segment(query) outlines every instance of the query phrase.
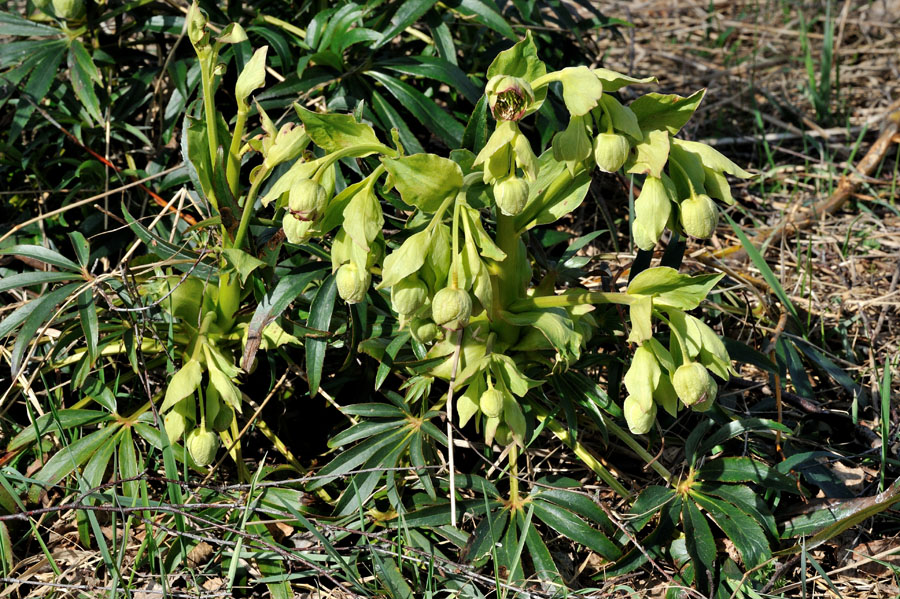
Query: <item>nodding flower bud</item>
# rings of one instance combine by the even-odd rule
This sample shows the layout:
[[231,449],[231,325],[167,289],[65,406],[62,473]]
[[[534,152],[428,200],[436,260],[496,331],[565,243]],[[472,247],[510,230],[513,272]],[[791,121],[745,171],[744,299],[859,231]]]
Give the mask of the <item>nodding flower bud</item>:
[[636,244],[640,249],[647,250],[653,249],[668,221],[671,211],[671,203],[663,181],[658,177],[647,176],[639,196],[635,201],[635,221],[632,228],[633,236]]
[[212,424],[212,429],[217,432],[221,432],[229,430],[234,416],[233,410],[230,406],[220,403],[218,412],[217,412]]
[[510,175],[496,183],[493,188],[495,202],[501,213],[508,216],[515,216],[521,213],[527,203],[529,194],[529,188],[528,184],[525,180],[514,175]]
[[700,239],[707,239],[712,237],[718,222],[718,212],[714,201],[707,194],[698,194],[680,202],[680,214],[682,226],[687,234]]
[[83,18],[86,14],[85,5],[83,0],[53,0],[52,4],[54,11],[58,17],[67,20],[78,20]]
[[630,144],[624,135],[613,133],[600,133],[595,138],[593,147],[595,163],[600,170],[606,172],[615,172],[624,166],[630,151]]
[[592,150],[591,140],[582,118],[577,116],[571,118],[567,128],[553,137],[552,144],[552,150],[554,159],[559,162],[580,162],[587,159],[590,155]]
[[495,388],[490,388],[483,392],[479,400],[479,406],[483,414],[490,418],[499,418],[503,411],[504,399],[504,394],[499,390]]
[[360,271],[354,263],[350,262],[341,266],[337,271],[335,276],[338,293],[348,304],[353,304],[361,302],[365,297],[371,281],[371,275],[366,271]]
[[439,337],[440,333],[440,329],[432,320],[416,318],[411,321],[409,326],[412,336],[419,342],[424,344],[432,341]]
[[672,378],[672,384],[678,396],[685,405],[689,407],[700,402],[706,401],[710,387],[711,382],[715,385],[710,376],[706,368],[700,363],[691,361],[681,365],[675,372]]
[[308,179],[302,179],[294,184],[290,190],[289,196],[288,209],[293,217],[302,221],[311,221],[316,219],[323,211],[327,202],[327,193],[324,187],[314,180]]
[[193,429],[187,436],[185,443],[192,459],[198,466],[206,466],[212,464],[219,447],[219,438],[214,432],[202,427]]
[[623,410],[625,418],[630,430],[634,434],[645,434],[650,431],[655,420],[657,411],[656,404],[652,402],[646,403],[639,400],[634,396],[629,395],[625,400],[623,406]]
[[498,445],[502,446],[506,446],[510,444],[512,440],[511,432],[509,428],[506,424],[501,422],[497,427],[494,436],[494,440]]
[[421,308],[427,300],[428,294],[428,289],[424,282],[416,275],[411,275],[406,277],[394,285],[391,290],[391,302],[393,307],[399,314],[407,316],[413,314]]
[[306,242],[311,236],[313,222],[308,220],[300,220],[288,211],[283,216],[282,225],[287,242],[297,244]]
[[472,310],[472,303],[468,292],[462,289],[447,287],[438,291],[434,296],[432,302],[432,317],[435,323],[449,330],[457,330],[465,327],[468,323]]
[[499,121],[518,121],[524,116],[527,109],[534,101],[534,93],[529,83],[521,78],[503,75],[496,75],[489,80],[486,87],[486,91],[490,109],[495,119]]

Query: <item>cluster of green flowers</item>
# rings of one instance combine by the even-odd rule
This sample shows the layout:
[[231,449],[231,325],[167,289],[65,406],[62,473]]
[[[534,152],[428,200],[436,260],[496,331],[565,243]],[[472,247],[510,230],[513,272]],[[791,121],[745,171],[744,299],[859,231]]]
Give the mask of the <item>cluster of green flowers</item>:
[[[259,199],[264,207],[273,207],[289,244],[330,237],[332,273],[339,297],[351,305],[365,300],[377,275],[376,290],[390,290],[390,304],[416,344],[419,357],[447,359],[430,369],[429,376],[453,381],[460,393],[457,413],[461,424],[480,414],[486,441],[525,443],[526,421],[518,400],[541,383],[523,373],[564,369],[577,360],[596,326],[594,304],[611,302],[631,305],[632,342],[639,346],[625,382],[629,393],[624,412],[633,432],[647,432],[654,421],[657,402],[674,414],[679,402],[696,410],[710,406],[717,389],[707,370],[727,379],[730,363],[721,342],[709,340],[708,327],[683,312],[697,307],[718,277],[688,277],[660,267],[638,275],[625,293],[596,294],[574,289],[557,294],[552,277],[532,287],[532,264],[521,236],[529,229],[564,217],[584,200],[593,170],[644,175],[643,189],[635,204],[634,237],[639,248],[652,249],[666,226],[696,237],[710,237],[717,223],[717,208],[711,197],[733,202],[724,174],[749,175],[712,148],[675,137],[702,98],[702,92],[688,98],[647,93],[625,107],[612,94],[627,85],[652,83],[604,69],[572,67],[548,73],[529,36],[500,54],[488,69],[483,105],[497,123],[480,151],[454,150],[448,158],[426,153],[407,155],[395,133],[392,146],[380,142],[371,126],[347,114],[319,114],[294,105],[302,126],[289,123],[277,128],[260,107],[263,133],[243,144],[241,138],[252,92],[264,85],[266,50],[258,49],[237,78],[238,116],[228,160],[229,183],[247,151],[259,152],[263,161],[250,172],[251,185],[230,252],[242,252],[250,215],[264,182],[277,173]],[[191,364],[190,381],[165,401],[174,406],[199,389],[204,364],[210,381],[196,434],[189,434],[188,447],[202,459],[217,412],[209,405],[228,386],[215,380],[236,376],[205,353],[201,329],[183,371]],[[538,110],[551,90],[560,94],[570,117],[566,129],[554,135],[550,149],[537,156],[518,123]],[[205,86],[211,88],[219,45],[246,37],[234,27],[212,42],[196,10],[188,31],[204,66]],[[213,153],[201,150],[217,147],[216,130],[192,121],[187,133],[189,154],[211,169]],[[386,241],[381,197],[395,191],[410,215],[399,234]],[[372,157],[378,157],[356,183],[347,183],[339,169],[341,159]],[[653,318],[667,321],[672,336],[667,350],[653,336]],[[236,295],[234,276],[220,281],[220,297]],[[200,175],[204,191],[214,199],[219,190]],[[223,211],[223,235],[233,234]],[[240,397],[224,403],[238,409]],[[187,403],[173,413],[193,411]],[[490,235],[485,220],[496,224]]]

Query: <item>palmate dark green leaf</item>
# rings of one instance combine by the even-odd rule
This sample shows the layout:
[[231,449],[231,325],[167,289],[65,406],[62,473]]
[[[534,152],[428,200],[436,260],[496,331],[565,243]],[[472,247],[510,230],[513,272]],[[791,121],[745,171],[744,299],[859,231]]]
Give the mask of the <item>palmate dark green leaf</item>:
[[400,350],[409,342],[410,335],[407,331],[396,336],[388,345],[385,351],[376,373],[375,386],[375,390],[379,389],[387,378],[393,368],[393,362]]
[[63,32],[59,29],[43,24],[32,21],[10,12],[0,11],[0,35],[11,36],[45,37],[48,36],[62,36]]
[[153,234],[130,214],[123,201],[121,208],[126,221],[131,229],[146,246],[149,251],[164,260],[173,260],[172,266],[183,272],[191,271],[194,276],[207,281],[211,284],[218,284],[218,267],[202,261],[200,255],[171,243]]
[[488,104],[486,95],[482,95],[480,99],[478,100],[465,128],[462,140],[462,146],[476,154],[480,152],[486,143],[488,135],[487,114],[487,108]]
[[[321,286],[317,291],[311,305],[307,323],[308,327],[324,331],[329,330],[337,292],[336,281],[334,275],[329,275],[323,282]],[[315,396],[319,388],[327,345],[327,339],[308,338],[306,344],[306,363],[310,397]]]
[[139,455],[135,446],[132,431],[132,427],[125,427],[118,446],[118,461],[119,475],[124,482],[122,484],[123,493],[126,497],[135,498],[139,497],[140,482],[136,480],[127,480],[136,478],[143,470],[138,462]]
[[844,370],[836,364],[817,348],[804,339],[796,337],[792,337],[791,339],[797,349],[811,360],[820,368],[852,395],[857,396],[865,397],[865,390]]
[[725,337],[722,340],[729,355],[733,361],[753,365],[765,371],[773,374],[777,372],[776,366],[772,362],[769,357],[741,342]]
[[328,442],[328,448],[335,448],[345,446],[360,440],[388,430],[397,429],[402,427],[406,424],[406,420],[397,420],[393,421],[364,421],[356,424],[332,437]]
[[37,271],[20,273],[0,278],[0,293],[12,289],[30,287],[49,283],[72,280],[76,278],[80,278],[78,274],[49,271]]
[[780,430],[782,433],[790,435],[791,429],[775,421],[757,418],[746,418],[731,422],[720,428],[703,440],[696,452],[698,454],[702,456],[716,446],[734,437],[750,432],[756,432],[773,430]]
[[38,304],[30,313],[21,326],[10,357],[10,368],[13,373],[19,373],[25,354],[30,342],[35,340],[38,332],[52,317],[62,303],[80,286],[77,282],[63,286],[41,297],[32,301]]
[[423,148],[404,120],[389,102],[387,102],[381,94],[372,88],[371,95],[372,109],[380,120],[384,129],[396,128],[399,133],[400,141],[408,154],[423,153]]
[[809,549],[831,538],[862,521],[883,511],[900,502],[900,481],[897,481],[889,488],[883,492],[873,496],[854,499],[844,499],[835,505],[821,508],[813,512],[793,517],[785,523],[781,538],[785,539],[808,535],[814,535],[806,542]]
[[534,569],[534,575],[543,580],[559,585],[563,585],[564,581],[550,552],[537,529],[532,525],[528,526],[526,531],[524,516],[520,510],[517,514],[520,529],[524,531],[526,547],[531,558],[532,565]]
[[335,516],[345,516],[364,510],[370,496],[383,477],[386,479],[389,498],[393,506],[398,506],[400,501],[395,489],[396,473],[391,470],[396,467],[399,457],[406,452],[412,436],[412,428],[407,426],[399,431],[401,434],[389,440],[373,451],[362,465],[362,469],[368,471],[354,475],[334,508]]
[[411,464],[416,467],[416,473],[423,487],[428,495],[433,501],[437,499],[434,485],[429,472],[426,468],[428,464],[425,458],[423,436],[422,431],[414,433],[409,446]]
[[404,576],[394,561],[387,562],[381,557],[377,551],[372,551],[370,554],[377,565],[376,570],[376,576],[383,581],[389,596],[393,599],[412,599],[414,596],[412,588],[408,585]]
[[33,479],[38,482],[29,491],[29,497],[30,501],[36,501],[44,487],[41,483],[48,485],[56,484],[88,460],[102,444],[108,441],[110,437],[120,429],[119,423],[115,423],[89,434],[61,449],[34,475]]
[[517,585],[521,584],[524,580],[524,576],[521,557],[517,550],[520,542],[519,525],[514,513],[507,510],[508,518],[503,536],[500,543],[495,545],[493,551],[495,559],[495,563],[504,569],[507,573],[505,580]]
[[710,483],[703,482],[694,485],[694,489],[701,493],[721,498],[734,505],[743,512],[756,520],[772,538],[778,538],[778,534],[775,520],[762,497],[745,485]]
[[714,538],[706,518],[700,511],[694,502],[684,500],[682,510],[682,523],[684,527],[686,546],[698,574],[698,580],[701,591],[708,588],[708,582],[705,571],[712,571],[717,553]]
[[373,50],[378,49],[390,41],[399,33],[416,21],[436,3],[436,0],[406,0],[399,4],[399,7],[391,19],[391,26],[382,33],[380,37],[372,46]]
[[778,353],[785,361],[790,377],[791,382],[794,385],[797,395],[809,399],[813,399],[815,395],[809,380],[806,370],[794,345],[788,341],[783,336],[778,339],[776,346]]
[[621,557],[621,550],[604,534],[590,526],[583,520],[573,513],[555,504],[536,497],[533,501],[535,508],[534,515],[556,532],[565,536],[596,552],[607,560],[614,560]]
[[[632,547],[616,563],[605,569],[605,577],[610,578],[631,572],[647,562],[647,553],[654,559],[662,559],[665,546],[671,539],[682,511],[682,499],[671,490],[658,487],[653,493],[652,501],[645,502],[645,506],[638,513],[648,520],[659,512],[659,523],[649,534],[639,540],[642,548]],[[669,497],[660,504],[659,488],[669,492]],[[647,504],[656,504],[661,506],[648,515]],[[622,543],[630,542],[623,536]],[[627,522],[633,524],[634,519]],[[631,512],[635,512],[633,506]]]
[[457,8],[462,14],[474,16],[475,20],[485,26],[497,32],[511,40],[518,41],[518,37],[502,15],[497,11],[496,7],[493,3],[486,0],[462,0],[459,4]]
[[537,496],[542,499],[560,506],[585,518],[608,533],[614,532],[616,528],[602,509],[589,497],[581,493],[570,491],[560,488],[542,489]]
[[490,554],[496,545],[503,537],[506,527],[509,523],[509,509],[504,507],[500,509],[493,509],[487,513],[485,518],[478,525],[470,537],[461,555],[464,561],[474,563]]
[[758,250],[747,237],[739,226],[732,220],[728,214],[724,214],[727,221],[741,242],[742,246],[753,263],[762,274],[764,278],[778,298],[793,318],[796,323],[800,324],[800,320],[796,308],[788,297],[776,276]]
[[753,482],[766,488],[798,494],[803,494],[794,480],[763,463],[748,457],[727,457],[709,461],[697,470],[697,479],[701,481],[722,482]]
[[311,271],[288,275],[280,279],[274,289],[268,293],[260,302],[255,310],[248,327],[248,340],[245,346],[242,358],[242,369],[249,370],[260,344],[262,331],[282,313],[300,294],[312,281],[326,274],[326,268],[317,268]]
[[317,479],[313,481],[307,486],[307,490],[314,490],[323,486],[363,464],[380,447],[389,445],[408,431],[396,428],[370,438],[350,449],[341,453],[318,472]]
[[763,530],[755,520],[736,507],[727,502],[698,493],[692,492],[691,497],[698,505],[708,512],[719,527],[734,544],[740,553],[746,568],[752,568],[758,566],[771,558],[769,543]]
[[36,109],[36,105],[48,94],[56,77],[58,68],[66,51],[65,42],[60,41],[46,44],[41,50],[44,55],[39,65],[32,69],[18,102],[14,116],[8,130],[7,142],[11,143],[16,141],[19,135]]
[[393,77],[378,71],[366,71],[366,74],[382,84],[394,98],[430,131],[443,141],[448,147],[455,148],[460,146],[465,127],[441,109],[435,102],[411,86]]
[[87,350],[91,363],[95,361],[98,355],[99,329],[99,322],[97,312],[97,307],[94,302],[92,289],[86,289],[79,294],[77,302],[81,326],[84,333]]
[[103,122],[99,100],[94,90],[94,84],[102,84],[102,79],[91,57],[80,40],[76,39],[70,43],[67,62],[69,69],[69,77],[76,95],[94,122],[98,125]]
[[402,418],[407,414],[398,407],[385,403],[372,402],[372,403],[351,404],[343,407],[341,411],[346,414],[361,416],[367,418]]
[[[476,104],[482,96],[482,92],[459,67],[442,58],[430,56],[412,56],[381,61],[373,65],[377,68],[383,68],[412,76],[432,79],[447,84],[452,89],[461,93],[471,104]],[[464,142],[463,147],[468,147]],[[476,153],[480,150],[472,150]]]
[[101,422],[113,418],[108,412],[97,410],[73,409],[66,409],[46,414],[38,418],[35,423],[24,428],[7,445],[6,450],[12,452],[23,448],[37,440],[37,430],[42,436],[50,432],[56,433],[60,429],[64,430],[75,427]]
[[29,245],[15,245],[0,249],[0,255],[12,255],[22,256],[43,262],[62,269],[71,271],[78,274],[81,270],[78,264],[77,264],[55,251],[41,246]]

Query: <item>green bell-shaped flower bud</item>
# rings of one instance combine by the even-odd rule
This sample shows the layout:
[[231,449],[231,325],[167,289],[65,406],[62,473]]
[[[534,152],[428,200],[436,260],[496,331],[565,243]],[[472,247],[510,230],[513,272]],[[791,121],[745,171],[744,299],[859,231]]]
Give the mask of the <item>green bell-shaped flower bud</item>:
[[500,423],[497,427],[494,434],[494,441],[499,445],[504,447],[509,445],[512,441],[511,432],[508,426],[504,423]]
[[429,319],[419,318],[414,318],[409,325],[410,332],[415,339],[421,343],[426,344],[432,342],[440,336],[441,332],[440,328],[434,322]]
[[489,80],[486,86],[486,92],[490,109],[495,119],[499,121],[518,121],[524,116],[529,106],[534,103],[534,93],[529,83],[525,79],[504,75],[496,75]]
[[287,241],[290,243],[298,244],[306,242],[311,236],[313,226],[314,222],[307,220],[301,220],[288,211],[283,214],[282,225]]
[[406,277],[394,285],[391,290],[391,302],[394,309],[400,314],[405,316],[412,315],[424,305],[428,297],[428,289],[424,282],[416,275],[411,275]]
[[501,213],[508,216],[515,216],[521,213],[528,201],[529,189],[528,183],[524,179],[511,175],[495,183],[493,189],[495,202]]
[[680,203],[680,213],[681,223],[686,233],[696,238],[705,239],[712,237],[718,222],[718,211],[714,201],[707,194],[697,194],[692,197],[684,200]]
[[714,379],[710,376],[710,381],[705,397],[692,406],[691,409],[696,412],[706,412],[711,408],[715,401],[717,395],[718,387]]
[[552,139],[552,150],[554,159],[559,162],[580,162],[589,158],[592,150],[592,144],[582,117],[571,117],[567,127],[564,131],[557,133]]
[[503,392],[491,386],[491,387],[483,392],[479,400],[479,406],[483,414],[490,418],[499,418],[503,412],[504,401],[505,399]]
[[234,417],[234,413],[231,407],[221,402],[218,410],[212,424],[212,429],[217,432],[223,432],[229,430]]
[[56,15],[61,18],[67,20],[79,20],[85,17],[86,11],[85,5],[83,0],[52,0],[53,9]]
[[348,304],[353,304],[361,302],[365,297],[371,281],[371,277],[368,271],[361,271],[354,263],[350,262],[341,266],[337,271],[335,276],[338,293]]
[[201,426],[192,430],[187,436],[185,443],[191,457],[198,466],[206,466],[213,463],[219,447],[219,439],[216,433]]
[[634,434],[645,434],[650,431],[655,421],[657,409],[656,404],[652,402],[648,403],[641,401],[634,396],[628,396],[625,400],[623,406],[624,415],[630,431]]
[[632,231],[636,245],[642,250],[651,250],[656,244],[669,218],[671,211],[671,202],[664,183],[660,178],[649,176],[645,179],[639,196],[635,201],[635,220]]
[[691,361],[681,365],[675,372],[672,378],[672,384],[679,398],[685,405],[689,407],[706,400],[709,390],[711,381],[714,384],[706,368],[698,362]]
[[292,186],[289,193],[288,209],[293,216],[300,220],[313,221],[323,212],[327,202],[327,193],[324,187],[317,182],[311,179],[301,179]]
[[435,323],[449,330],[457,330],[465,327],[468,323],[472,310],[472,302],[468,292],[462,289],[447,287],[438,291],[434,296],[432,302],[432,317]]
[[630,144],[624,135],[613,133],[600,133],[595,137],[593,147],[595,163],[600,170],[606,172],[615,172],[622,168],[628,157],[630,150]]

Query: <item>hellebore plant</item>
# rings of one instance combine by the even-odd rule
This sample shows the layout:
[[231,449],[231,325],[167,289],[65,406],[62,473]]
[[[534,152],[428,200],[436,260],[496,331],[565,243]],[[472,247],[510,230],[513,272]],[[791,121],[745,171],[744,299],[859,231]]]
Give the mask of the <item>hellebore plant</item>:
[[[552,274],[533,284],[532,262],[522,236],[570,213],[584,201],[593,169],[643,176],[642,190],[635,203],[634,239],[641,249],[653,249],[665,228],[701,238],[712,236],[718,218],[714,199],[733,202],[724,173],[742,177],[749,175],[711,147],[675,137],[702,99],[702,91],[688,97],[647,93],[625,107],[612,94],[627,85],[652,83],[603,69],[572,67],[548,73],[529,36],[498,56],[489,68],[481,110],[489,112],[497,124],[477,154],[459,148],[445,156],[429,153],[407,155],[395,134],[390,145],[380,142],[372,127],[352,115],[316,113],[294,104],[300,124],[287,123],[278,128],[258,106],[263,134],[243,143],[252,92],[264,86],[266,49],[257,50],[238,77],[235,92],[238,110],[230,132],[213,104],[219,47],[245,38],[239,27],[231,26],[213,41],[196,6],[189,15],[189,36],[201,61],[203,119],[188,118],[185,141],[195,183],[213,208],[220,238],[218,286],[187,294],[195,304],[183,310],[194,333],[163,403],[170,438],[187,433],[187,445],[197,463],[210,463],[218,443],[208,432],[222,429],[221,406],[240,412],[241,396],[233,383],[239,372],[232,359],[215,349],[216,336],[240,334],[248,325],[235,315],[242,299],[242,283],[257,267],[275,263],[255,251],[250,226],[259,211],[270,211],[289,245],[314,241],[330,247],[331,269],[338,295],[349,304],[361,304],[381,290],[420,357],[435,364],[417,378],[447,380],[450,391],[437,404],[462,426],[474,419],[488,444],[495,442],[510,446],[511,502],[517,505],[516,461],[529,427],[523,404],[527,393],[577,360],[598,325],[593,312],[601,304],[627,305],[634,356],[626,375],[624,414],[632,434],[644,434],[653,426],[658,406],[674,415],[680,408],[709,409],[717,392],[713,375],[727,380],[732,366],[721,340],[705,323],[690,315],[720,278],[716,275],[686,276],[663,266],[638,273],[624,292],[592,292],[581,289],[557,289]],[[569,115],[568,127],[554,136],[550,148],[538,155],[519,125],[545,103],[550,88],[557,85]],[[383,199],[391,197],[405,219],[401,232],[386,238]],[[266,331],[273,345],[296,340],[272,323]],[[241,191],[240,165],[255,160],[246,195]],[[363,159],[358,181],[345,166],[347,159]],[[204,372],[209,381],[205,402],[200,395]],[[658,339],[661,326],[669,329],[667,345]]]

